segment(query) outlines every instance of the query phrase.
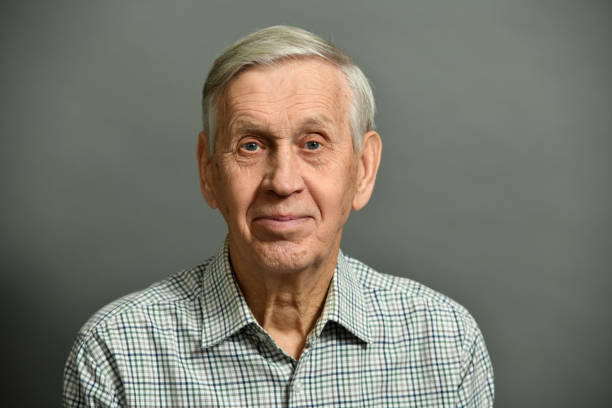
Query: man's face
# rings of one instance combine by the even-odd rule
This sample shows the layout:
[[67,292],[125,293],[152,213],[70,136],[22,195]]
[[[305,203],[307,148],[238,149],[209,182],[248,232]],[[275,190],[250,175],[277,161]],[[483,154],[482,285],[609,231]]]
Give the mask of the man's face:
[[213,156],[201,164],[205,182],[204,195],[213,208],[218,207],[228,224],[232,259],[236,256],[247,264],[253,262],[267,270],[279,272],[301,270],[330,261],[339,246],[343,227],[354,204],[359,165],[358,154],[354,153],[348,118],[348,111],[351,94],[341,71],[329,63],[316,59],[301,59],[281,63],[272,67],[258,66],[247,69],[231,81],[219,106],[219,132]]

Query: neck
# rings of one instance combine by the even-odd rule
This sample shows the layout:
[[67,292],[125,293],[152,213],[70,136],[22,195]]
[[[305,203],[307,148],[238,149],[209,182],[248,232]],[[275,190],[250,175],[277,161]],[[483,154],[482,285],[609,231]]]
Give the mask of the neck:
[[238,256],[234,257],[230,246],[230,257],[237,280],[247,303],[257,321],[270,335],[282,349],[297,360],[301,354],[308,336],[322,312],[329,287],[334,273],[339,248],[332,250],[327,262],[301,270],[278,272],[260,269],[252,263],[244,264],[240,260]]

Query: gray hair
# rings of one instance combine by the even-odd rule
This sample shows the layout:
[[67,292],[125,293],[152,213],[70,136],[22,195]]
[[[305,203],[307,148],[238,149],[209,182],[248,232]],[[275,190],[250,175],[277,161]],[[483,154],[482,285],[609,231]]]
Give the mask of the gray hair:
[[203,88],[202,108],[203,112],[203,131],[208,135],[210,152],[214,153],[217,128],[217,105],[229,82],[239,73],[251,66],[258,65],[271,65],[284,60],[305,57],[321,58],[335,65],[343,72],[353,96],[350,106],[349,122],[355,151],[360,151],[364,134],[368,131],[374,129],[375,102],[371,86],[367,78],[351,59],[330,42],[300,28],[279,25],[261,29],[238,40],[216,59],[208,75]]

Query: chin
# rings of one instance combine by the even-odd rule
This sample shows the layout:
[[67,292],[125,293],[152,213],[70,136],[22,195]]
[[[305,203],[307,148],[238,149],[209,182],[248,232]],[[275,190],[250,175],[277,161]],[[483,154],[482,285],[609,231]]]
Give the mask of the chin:
[[289,273],[295,271],[304,270],[315,263],[314,255],[311,248],[306,245],[289,241],[277,241],[273,242],[262,242],[255,245],[255,254],[260,265],[268,270],[280,273]]

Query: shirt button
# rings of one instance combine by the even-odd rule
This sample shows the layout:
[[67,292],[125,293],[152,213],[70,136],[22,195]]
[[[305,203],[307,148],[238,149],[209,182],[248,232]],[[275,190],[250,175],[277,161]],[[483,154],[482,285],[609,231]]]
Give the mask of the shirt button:
[[302,389],[302,384],[301,382],[296,380],[293,384],[293,391],[296,393],[300,393]]

